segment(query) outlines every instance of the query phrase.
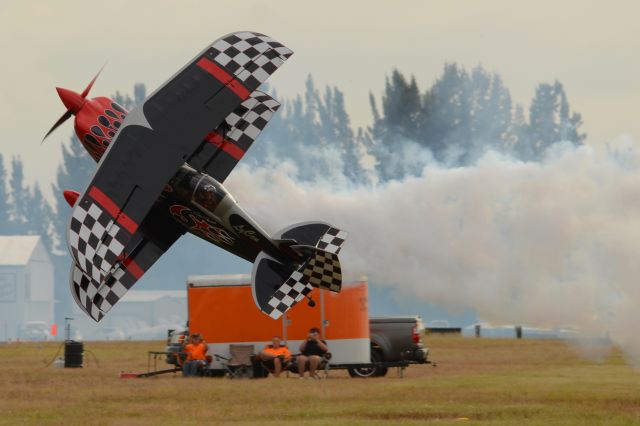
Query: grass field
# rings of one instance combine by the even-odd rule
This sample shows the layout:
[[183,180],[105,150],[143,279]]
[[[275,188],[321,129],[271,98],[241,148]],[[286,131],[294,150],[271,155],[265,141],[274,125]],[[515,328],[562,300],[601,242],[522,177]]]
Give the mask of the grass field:
[[146,371],[148,350],[163,350],[163,342],[89,342],[84,346],[98,358],[99,368],[88,353],[84,369],[55,369],[44,365],[54,356],[59,343],[19,343],[0,345],[0,424],[103,424],[108,425],[261,423],[266,424],[300,423],[317,424],[420,424],[429,423],[529,425],[602,424],[619,425],[640,424],[640,371],[626,365],[619,351],[607,350],[604,357],[597,361],[582,359],[575,349],[560,341],[466,339],[458,337],[427,337],[432,356],[439,366],[412,366],[406,370],[404,378],[398,378],[392,369],[386,378],[366,379],[350,379],[345,372],[336,371],[326,380],[317,381],[289,378],[254,380],[235,380],[206,378],[184,379],[179,376],[168,375],[144,379],[119,379],[121,370]]

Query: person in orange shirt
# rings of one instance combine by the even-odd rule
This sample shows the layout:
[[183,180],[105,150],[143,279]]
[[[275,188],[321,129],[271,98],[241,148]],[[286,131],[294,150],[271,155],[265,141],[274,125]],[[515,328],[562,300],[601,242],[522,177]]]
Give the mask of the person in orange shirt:
[[183,376],[186,377],[197,376],[200,368],[206,366],[207,361],[206,356],[208,348],[207,344],[203,341],[202,336],[198,333],[193,333],[190,338],[190,343],[186,344],[183,349],[186,355],[186,359],[183,368]]
[[280,336],[273,336],[271,345],[267,345],[261,353],[257,355],[257,359],[263,362],[268,369],[273,370],[274,377],[279,377],[283,369],[286,368],[291,360],[291,353],[286,345],[282,345]]

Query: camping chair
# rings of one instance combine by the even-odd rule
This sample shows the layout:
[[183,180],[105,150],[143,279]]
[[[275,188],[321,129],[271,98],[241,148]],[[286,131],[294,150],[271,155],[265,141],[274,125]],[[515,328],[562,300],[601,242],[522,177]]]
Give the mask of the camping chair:
[[[331,352],[327,352],[323,355],[322,359],[315,372],[315,378],[321,378],[319,372],[324,370],[324,378],[327,378],[329,376],[330,364],[329,362],[332,356]],[[297,362],[297,358],[299,354],[294,354],[293,357],[293,362],[289,366],[288,370],[295,374],[299,373]],[[305,371],[309,371],[309,362],[308,359],[305,367]]]
[[[198,366],[196,376],[200,376],[200,377],[209,375],[209,367],[213,359],[212,355],[206,355],[204,363]],[[187,353],[183,352],[176,352],[175,355],[176,362],[174,365],[180,369],[183,368],[187,358]]]
[[[263,378],[268,376],[268,374],[275,374],[275,367],[272,361],[265,361],[256,356],[255,362],[257,367],[254,371],[254,376],[261,377]],[[292,364],[295,363],[295,356],[291,356],[291,358],[288,362],[284,363],[284,358],[281,358],[281,362],[283,363],[282,370],[283,373],[287,373],[287,376]],[[286,345],[282,344],[281,347],[289,348]]]
[[254,345],[230,344],[229,349],[230,357],[228,358],[218,355],[214,355],[219,362],[220,360],[230,378],[249,378],[253,377],[253,370],[252,357],[254,354]]

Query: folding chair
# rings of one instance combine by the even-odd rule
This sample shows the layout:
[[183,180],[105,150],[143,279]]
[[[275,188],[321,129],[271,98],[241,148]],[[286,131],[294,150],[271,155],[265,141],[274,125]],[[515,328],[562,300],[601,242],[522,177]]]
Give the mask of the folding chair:
[[230,378],[253,378],[253,369],[252,358],[254,354],[254,345],[230,344],[229,349],[230,357],[228,358],[218,355],[214,355],[217,360],[221,361]]
[[[275,366],[274,364],[275,360],[264,360],[259,357],[256,357],[255,364],[257,364],[254,370],[254,376],[261,377],[266,377],[270,374],[275,374]],[[287,375],[290,370],[291,366],[295,361],[295,357],[291,357],[288,362],[285,362],[284,357],[280,357],[280,361],[282,364],[282,372],[287,373]],[[280,346],[288,349],[287,345],[282,345]],[[262,372],[262,375],[259,373]]]
[[[328,352],[323,355],[322,359],[315,372],[315,377],[321,379],[320,372],[324,371],[324,379],[328,378],[329,374],[330,366],[330,360],[332,357],[332,353]],[[301,354],[297,354],[293,356],[293,362],[289,366],[288,371],[289,371],[295,374],[299,373],[297,362],[297,357]],[[309,361],[308,359],[305,366],[305,370],[308,371],[309,369]]]

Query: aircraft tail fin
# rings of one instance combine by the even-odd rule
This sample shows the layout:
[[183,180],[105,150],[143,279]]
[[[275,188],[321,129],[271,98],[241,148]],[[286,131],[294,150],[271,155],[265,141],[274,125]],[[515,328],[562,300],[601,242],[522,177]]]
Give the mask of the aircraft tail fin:
[[299,263],[282,263],[262,251],[255,260],[252,276],[252,288],[254,300],[260,310],[274,319],[278,319],[289,309],[308,295],[314,287],[339,292],[342,284],[342,272],[338,254],[347,237],[347,233],[324,223],[316,222],[307,222],[289,227],[280,232],[275,236],[280,240],[295,240],[295,244],[287,245],[303,260]]

